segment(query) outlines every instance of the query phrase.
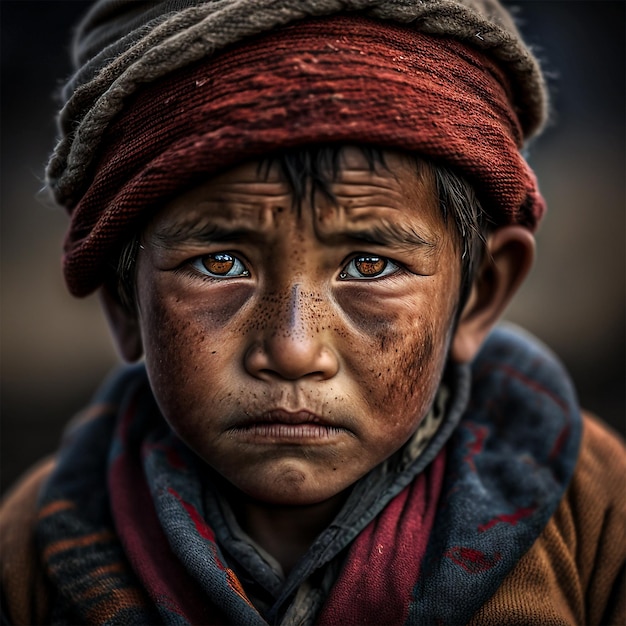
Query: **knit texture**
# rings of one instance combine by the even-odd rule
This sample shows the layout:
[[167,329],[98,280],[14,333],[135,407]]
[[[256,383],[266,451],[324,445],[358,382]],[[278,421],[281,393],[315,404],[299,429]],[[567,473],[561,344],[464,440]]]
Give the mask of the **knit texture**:
[[[494,594],[470,620],[469,626],[579,626],[620,626],[626,622],[626,577],[624,571],[626,544],[626,499],[623,494],[626,460],[623,443],[594,419],[586,416],[581,451],[572,482],[559,507],[538,539]],[[33,525],[37,512],[36,501],[43,482],[48,478],[53,466],[47,463],[32,473],[5,501],[0,516],[0,530],[5,601],[4,609],[14,625],[44,623],[50,607],[49,597],[33,541]]]
[[38,515],[38,498],[42,483],[47,479],[54,466],[54,462],[48,458],[33,468],[22,479],[18,487],[9,492],[3,502],[0,511],[0,572],[2,583],[2,614],[10,617],[11,623],[28,625],[44,623],[49,613],[50,601],[49,587],[42,569],[33,531]]
[[[53,623],[210,624],[245,624],[262,626],[267,623],[248,598],[241,582],[229,565],[206,518],[202,477],[207,470],[198,468],[196,459],[169,428],[155,406],[143,366],[127,369],[68,434],[56,470],[43,491],[37,518],[37,538],[46,574],[54,591],[51,613]],[[353,542],[347,575],[342,576],[341,595],[328,601],[325,610],[339,619],[330,623],[348,623],[358,608],[374,607],[382,623],[408,612],[412,586],[424,553],[439,500],[445,466],[445,452],[441,449],[429,466],[393,499],[382,515]],[[354,568],[361,569],[373,546],[387,546],[378,566],[358,579],[349,575]],[[395,595],[386,592],[384,562],[396,563],[398,556],[407,567],[397,569],[398,586]],[[356,600],[364,582],[369,586],[368,603]]]
[[536,543],[506,579],[492,598],[479,609],[468,626],[506,626],[516,624],[535,624],[543,626],[559,626],[568,625],[605,626],[626,624],[626,498],[624,491],[626,476],[626,453],[623,443],[594,418],[588,415],[584,425],[583,442],[575,475],[563,501]]
[[[334,624],[366,623],[465,624],[500,588],[544,530],[562,498],[575,466],[580,434],[578,409],[570,386],[558,364],[544,349],[508,331],[497,331],[490,339],[473,367],[473,400],[453,435],[426,468],[416,475],[410,467],[393,476],[393,481],[408,479],[401,491],[392,493],[383,509],[370,512],[357,524],[326,529],[341,534],[348,542],[334,547],[347,557],[343,568],[315,622]],[[38,553],[52,588],[51,623],[204,623],[263,624],[267,622],[250,603],[207,521],[200,477],[206,474],[157,413],[142,366],[126,370],[102,392],[84,419],[69,431],[64,446],[39,498],[37,529]],[[607,551],[624,514],[617,511],[604,528],[596,518],[578,514],[573,507],[574,517],[595,527],[583,531],[591,543]],[[621,560],[613,558],[600,583],[592,576],[584,581],[590,589],[602,583],[605,600],[610,594]],[[569,569],[556,587],[571,597],[570,584],[578,584],[577,572]],[[616,490],[612,486],[607,498],[597,500],[606,516]],[[323,549],[308,575],[334,555]],[[602,614],[606,605],[589,606],[587,614]],[[514,617],[519,606],[513,605],[508,613]],[[5,533],[4,510],[0,526]],[[281,622],[278,614],[269,623]]]
[[235,164],[276,150],[312,143],[366,143],[408,150],[445,163],[461,172],[473,185],[495,225],[516,223],[533,228],[544,209],[533,175],[518,150],[524,138],[509,103],[509,85],[506,77],[487,56],[460,43],[414,32],[410,27],[390,24],[382,31],[376,21],[358,16],[339,16],[302,22],[233,47],[221,55],[194,64],[144,88],[110,126],[100,145],[100,156],[94,164],[93,182],[74,210],[66,243],[65,276],[71,291],[79,296],[94,289],[103,279],[108,260],[121,240],[127,240],[140,224],[184,188]]
[[[373,143],[381,147],[415,150],[456,168],[470,179],[495,224],[518,223],[534,228],[544,209],[533,175],[516,151],[542,127],[546,113],[545,87],[537,63],[520,38],[508,14],[493,0],[430,0],[426,2],[377,0],[299,0],[295,2],[236,0],[197,3],[182,0],[148,4],[104,1],[97,4],[79,29],[74,55],[79,68],[65,90],[66,104],[60,115],[61,138],[47,169],[48,184],[58,201],[73,213],[71,231],[66,242],[65,273],[71,292],[84,296],[102,283],[104,266],[111,261],[141,212],[155,212],[165,199],[155,192],[171,193],[170,183],[152,177],[130,191],[108,173],[126,169],[138,176],[137,164],[148,162],[146,155],[128,161],[129,152],[155,147],[138,126],[123,126],[123,142],[129,142],[128,149],[106,153],[112,161],[107,169],[104,156],[128,109],[136,106],[147,86],[153,98],[198,64],[205,64],[189,104],[180,99],[181,92],[160,97],[161,104],[174,96],[179,106],[158,111],[155,122],[165,123],[168,133],[159,143],[172,145],[172,128],[180,124],[170,116],[185,117],[190,107],[206,133],[191,131],[185,151],[174,151],[154,166],[165,173],[171,167],[180,171],[181,164],[170,159],[186,159],[195,148],[213,152],[211,161],[204,156],[205,177],[229,164],[289,146],[332,141]],[[349,12],[368,17],[371,32],[363,32],[362,21],[324,18],[311,46],[311,19]],[[108,200],[95,207],[90,201],[105,186]],[[446,48],[445,61],[432,51],[434,40]],[[154,106],[134,116],[142,121],[154,113]],[[185,170],[181,185],[199,172]],[[205,101],[204,111],[198,107],[199,94]],[[489,156],[473,164],[472,160],[484,153]],[[499,157],[503,167],[491,169]],[[246,53],[248,45],[259,54]]]

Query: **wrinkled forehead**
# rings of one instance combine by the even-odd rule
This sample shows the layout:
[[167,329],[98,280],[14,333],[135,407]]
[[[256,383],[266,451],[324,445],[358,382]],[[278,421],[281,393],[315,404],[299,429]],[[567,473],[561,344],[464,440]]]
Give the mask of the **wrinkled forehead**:
[[438,208],[437,190],[431,168],[424,162],[397,151],[381,151],[376,159],[367,156],[360,147],[347,146],[337,150],[332,165],[328,159],[320,159],[310,167],[296,170],[303,158],[291,158],[294,154],[274,155],[239,165],[181,194],[167,204],[149,223],[145,233],[151,238],[172,244],[188,240],[208,230],[252,231],[260,235],[272,229],[286,215],[304,223],[312,220],[317,235],[325,238],[365,230],[378,230],[379,234],[387,227],[393,227],[409,244],[438,239],[439,232],[448,228]]
[[[110,64],[74,93],[64,112],[67,135],[48,168],[48,179],[57,197],[71,212],[71,224],[65,243],[64,270],[70,291],[85,296],[103,283],[120,248],[153,215],[184,189],[243,161],[280,150],[315,144],[364,143],[421,155],[456,172],[470,184],[494,225],[517,223],[533,229],[545,209],[533,175],[518,151],[531,127],[517,115],[528,107],[517,105],[515,82],[495,54],[466,43],[466,37],[440,36],[441,19],[435,20],[436,32],[422,32],[415,23],[350,13],[313,17],[240,38],[211,55],[202,45],[214,45],[214,20],[200,20],[193,6],[191,12],[171,17],[182,30],[152,49],[153,35],[169,33],[173,23],[160,25],[121,57],[113,56]],[[222,8],[222,3],[207,2],[202,8]],[[194,45],[179,46],[186,36],[192,37]],[[189,30],[181,25],[193,17]]]

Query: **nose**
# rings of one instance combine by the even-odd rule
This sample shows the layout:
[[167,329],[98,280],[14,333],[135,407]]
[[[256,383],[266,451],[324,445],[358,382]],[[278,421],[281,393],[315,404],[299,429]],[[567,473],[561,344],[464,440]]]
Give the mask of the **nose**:
[[336,353],[330,344],[327,314],[320,298],[308,293],[304,293],[300,285],[296,283],[284,297],[275,295],[267,299],[273,302],[259,315],[267,321],[259,327],[260,333],[249,348],[245,356],[245,366],[247,371],[256,378],[271,380],[278,378],[291,381],[306,377],[318,380],[325,380],[333,377],[339,369],[339,362]]

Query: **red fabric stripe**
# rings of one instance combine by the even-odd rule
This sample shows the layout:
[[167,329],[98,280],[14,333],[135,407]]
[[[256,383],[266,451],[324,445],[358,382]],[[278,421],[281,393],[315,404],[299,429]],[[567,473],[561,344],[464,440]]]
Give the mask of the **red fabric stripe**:
[[424,472],[395,498],[384,510],[356,539],[347,558],[345,566],[324,607],[318,623],[323,626],[369,624],[392,624],[397,625],[405,623],[413,597],[413,589],[419,577],[422,562],[432,527],[442,486],[445,466],[445,448]]
[[467,177],[496,224],[519,223],[533,228],[545,209],[533,175],[517,150],[522,138],[518,120],[510,105],[509,86],[502,72],[487,56],[458,42],[417,33],[412,27],[345,15],[300,22],[236,46],[143,88],[108,130],[92,172],[92,183],[74,210],[66,243],[65,276],[71,291],[79,296],[90,292],[101,283],[109,255],[154,212],[185,187],[240,162],[280,149],[313,143],[365,143],[415,152],[453,167]]
[[[116,528],[128,559],[147,593],[155,604],[181,616],[192,624],[222,624],[224,620],[215,607],[209,604],[196,583],[170,549],[167,538],[160,525],[139,460],[141,455],[124,451],[115,459],[109,471],[109,488],[111,496],[111,506]],[[131,422],[135,411],[131,408],[125,418],[126,425]]]
[[[216,539],[212,529],[208,526],[195,507],[191,504],[185,501],[172,487],[168,488],[169,493],[175,497],[181,504],[193,522],[198,534],[209,541],[215,543]],[[222,563],[218,561],[218,566],[221,569],[225,569]]]

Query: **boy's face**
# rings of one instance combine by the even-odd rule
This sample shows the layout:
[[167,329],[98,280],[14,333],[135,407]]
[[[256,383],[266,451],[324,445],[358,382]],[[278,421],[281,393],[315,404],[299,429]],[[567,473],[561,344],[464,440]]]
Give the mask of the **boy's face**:
[[139,323],[149,377],[163,415],[186,444],[237,488],[260,502],[300,505],[322,502],[342,492],[396,450],[410,437],[430,406],[438,387],[451,339],[460,281],[460,262],[451,226],[442,222],[432,181],[404,156],[386,152],[387,169],[378,166],[373,172],[358,149],[346,149],[342,154],[342,169],[332,189],[337,199],[336,206],[318,193],[311,208],[307,195],[300,212],[292,208],[292,196],[275,168],[267,174],[255,163],[238,167],[177,198],[155,217],[143,235],[137,270]]

